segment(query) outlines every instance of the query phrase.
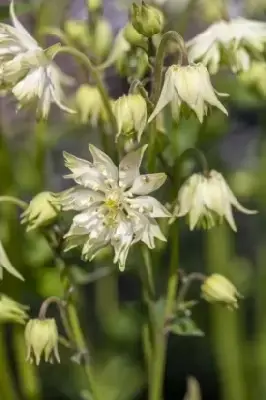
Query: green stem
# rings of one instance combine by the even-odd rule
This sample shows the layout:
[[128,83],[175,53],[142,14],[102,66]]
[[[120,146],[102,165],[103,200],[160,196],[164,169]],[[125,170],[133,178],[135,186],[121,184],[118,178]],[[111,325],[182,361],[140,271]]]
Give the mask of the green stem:
[[204,175],[207,176],[209,175],[209,168],[207,160],[203,152],[197,148],[192,147],[185,150],[180,156],[179,160],[179,164],[181,164],[186,158],[193,157],[197,160],[201,167]]
[[28,204],[22,200],[19,199],[13,196],[0,196],[0,202],[5,202],[14,204],[25,210],[28,206]]
[[[154,71],[151,96],[151,103],[155,106],[160,96],[162,84],[163,72],[164,60],[167,48],[167,44],[170,40],[174,40],[177,44],[180,51],[178,63],[181,65],[183,61],[187,62],[187,53],[185,44],[183,39],[177,32],[173,31],[169,31],[163,35],[156,54],[155,64]],[[149,132],[148,162],[148,167],[150,172],[154,171],[156,162],[156,118],[150,123]]]
[[113,113],[111,103],[106,89],[103,82],[100,74],[96,67],[94,67],[89,58],[85,54],[74,48],[69,46],[64,46],[58,49],[57,54],[62,53],[66,53],[71,55],[75,57],[83,63],[86,67],[93,77],[95,81],[102,98],[103,103],[111,124],[113,132],[117,132],[117,127],[116,120]]
[[8,356],[6,352],[6,341],[4,337],[4,333],[3,328],[2,326],[0,329],[0,382],[1,398],[5,400],[18,400],[18,397],[16,392],[14,388],[14,383],[12,377],[12,372],[9,364],[9,360]]
[[26,357],[24,333],[20,326],[15,326],[12,333],[14,350],[14,355],[16,363],[16,367],[18,372],[18,376],[19,384],[23,397],[27,400],[40,400],[41,396],[40,394],[41,392],[40,383],[38,377],[36,366],[25,361]]
[[178,236],[176,231],[173,227],[171,238],[171,256],[169,268],[169,275],[167,289],[166,299],[165,304],[164,317],[160,326],[156,333],[154,354],[153,361],[152,379],[149,394],[149,400],[161,400],[162,396],[164,378],[166,358],[167,348],[167,337],[164,332],[164,324],[172,314],[175,303],[178,284]]
[[42,191],[45,181],[45,174],[46,170],[45,166],[46,160],[46,145],[47,125],[47,121],[43,119],[36,121],[35,130],[35,165],[37,173],[39,174],[38,179],[38,189]]

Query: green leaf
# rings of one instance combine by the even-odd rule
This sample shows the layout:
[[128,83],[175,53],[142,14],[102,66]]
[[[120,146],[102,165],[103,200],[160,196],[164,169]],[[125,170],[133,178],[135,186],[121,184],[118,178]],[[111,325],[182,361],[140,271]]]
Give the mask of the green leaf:
[[196,324],[190,317],[186,316],[181,316],[183,317],[178,317],[167,327],[169,332],[179,335],[184,336],[204,336],[204,332],[198,328]]
[[5,251],[1,241],[0,242],[0,279],[3,279],[3,269],[7,270],[10,274],[23,281],[24,281],[24,279],[22,275],[14,268],[9,259]]

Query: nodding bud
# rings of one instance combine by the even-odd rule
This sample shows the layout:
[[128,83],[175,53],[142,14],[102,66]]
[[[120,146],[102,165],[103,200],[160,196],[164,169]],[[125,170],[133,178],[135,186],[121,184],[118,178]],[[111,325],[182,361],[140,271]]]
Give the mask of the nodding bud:
[[124,31],[124,38],[127,40],[130,45],[134,46],[141,47],[146,50],[148,50],[148,41],[147,37],[146,37],[137,31],[132,24],[132,23],[129,22],[124,28],[123,33]]
[[27,231],[28,231],[49,225],[55,222],[57,218],[61,208],[58,197],[57,195],[51,192],[41,192],[32,199],[27,208],[22,215],[21,224],[27,224]]
[[164,16],[162,12],[158,9],[152,6],[148,5],[143,1],[140,6],[135,3],[132,4],[130,15],[132,24],[137,31],[144,36],[151,37],[156,34],[161,33],[164,27]]
[[117,121],[118,129],[117,137],[124,135],[128,137],[131,137],[137,134],[137,140],[140,141],[143,132],[147,123],[147,105],[145,99],[139,94],[131,94],[127,96],[125,95],[116,100],[113,108],[115,117]]
[[87,3],[88,11],[94,13],[92,12],[97,12],[102,10],[102,0],[87,0]]
[[30,308],[28,307],[20,304],[7,296],[3,294],[0,294],[0,323],[14,323],[25,324],[26,320],[28,319],[28,315],[26,311]]
[[64,30],[71,41],[75,42],[75,43],[81,47],[86,49],[90,47],[91,41],[91,39],[89,29],[87,22],[88,21],[82,20],[67,20],[64,25]]
[[205,280],[201,287],[201,296],[207,301],[211,303],[220,303],[226,306],[230,309],[234,309],[238,308],[238,300],[241,296],[234,285],[226,278],[219,274],[212,274]]
[[26,360],[32,363],[34,360],[38,366],[41,360],[41,356],[44,355],[44,361],[52,363],[55,359],[59,364],[60,358],[58,350],[58,332],[56,323],[55,319],[31,319],[27,324],[25,330],[25,341],[27,349],[27,355]]

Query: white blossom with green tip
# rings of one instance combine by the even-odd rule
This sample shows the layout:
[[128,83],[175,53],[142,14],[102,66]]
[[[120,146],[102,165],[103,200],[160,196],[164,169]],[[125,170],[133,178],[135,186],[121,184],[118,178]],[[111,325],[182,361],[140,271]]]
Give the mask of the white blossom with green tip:
[[239,203],[223,177],[219,172],[213,170],[209,172],[208,176],[198,173],[193,175],[183,184],[178,193],[177,204],[174,211],[174,216],[179,217],[188,216],[190,230],[193,230],[197,226],[201,226],[204,228],[209,229],[215,226],[216,224],[224,219],[228,222],[233,231],[238,231],[237,230],[232,211],[232,206],[234,206],[237,210],[246,214],[256,214],[257,211],[248,209],[244,207]]
[[199,64],[185,66],[175,65],[170,66],[166,72],[163,87],[158,101],[153,112],[149,118],[148,122],[154,119],[162,110],[166,105],[170,103],[172,107],[174,116],[179,117],[181,110],[182,104],[184,104],[189,108],[194,111],[200,122],[202,123],[204,117],[207,113],[210,106],[218,108],[227,115],[226,109],[218,99],[215,91],[211,83],[208,71],[204,65]]
[[170,217],[169,213],[161,203],[148,194],[160,188],[166,180],[166,175],[162,173],[140,175],[139,169],[147,145],[126,155],[117,167],[106,154],[91,144],[89,148],[93,159],[92,163],[65,153],[66,166],[73,172],[68,177],[72,178],[80,185],[62,194],[62,204],[63,210],[75,210],[81,212],[74,217],[69,231],[66,235],[66,251],[81,244],[83,259],[92,259],[99,250],[111,243],[115,253],[114,263],[118,263],[121,270],[125,268],[126,259],[130,248],[134,243],[142,241],[151,249],[155,247],[155,238],[165,241],[166,240],[157,223],[155,218]]
[[1,64],[0,71],[0,77],[4,88],[8,87],[19,101],[19,108],[26,104],[35,104],[38,116],[45,118],[48,116],[51,104],[54,103],[60,108],[67,112],[71,113],[75,112],[63,104],[64,98],[61,85],[70,83],[70,78],[66,77],[52,61],[55,50],[53,46],[44,51],[37,42],[22,25],[17,18],[14,11],[14,1],[10,1],[10,15],[13,26],[2,23],[0,25],[0,60]]
[[211,74],[216,74],[222,65],[226,65],[234,72],[245,71],[249,69],[251,60],[259,55],[263,53],[266,41],[266,22],[251,20],[239,17],[228,21],[222,20],[213,24],[204,31],[187,42],[189,60],[192,62],[201,62],[206,66]]

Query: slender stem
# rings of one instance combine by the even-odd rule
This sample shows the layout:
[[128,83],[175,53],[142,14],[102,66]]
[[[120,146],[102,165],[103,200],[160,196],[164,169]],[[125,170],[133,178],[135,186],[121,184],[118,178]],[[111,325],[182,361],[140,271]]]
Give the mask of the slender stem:
[[45,174],[46,152],[46,137],[47,121],[43,119],[39,119],[41,120],[36,121],[35,130],[35,162],[36,170],[39,174],[38,185],[38,187],[41,191],[45,182]]
[[4,330],[3,325],[1,325],[0,330],[0,382],[1,394],[1,398],[5,400],[18,400],[18,394],[17,394],[15,389],[14,384],[12,377],[13,375],[10,366],[9,362],[9,358],[6,351],[6,340],[4,336]]
[[113,131],[116,132],[117,128],[116,120],[113,113],[112,108],[107,91],[102,80],[101,76],[96,67],[94,67],[90,60],[86,55],[75,48],[68,46],[63,46],[57,50],[57,54],[62,53],[66,53],[71,55],[75,57],[83,63],[87,68],[93,77],[95,81],[102,98],[104,106],[110,121]]
[[188,148],[181,154],[179,160],[179,164],[181,164],[184,160],[185,158],[194,157],[199,163],[202,169],[204,175],[207,176],[209,175],[209,168],[207,160],[203,152],[197,148]]
[[12,203],[16,205],[25,210],[28,206],[28,204],[22,200],[19,199],[13,196],[0,196],[0,202],[5,202]]
[[173,228],[171,238],[171,256],[169,268],[169,274],[166,298],[164,314],[164,317],[160,327],[159,328],[156,333],[155,347],[153,361],[153,367],[151,385],[149,393],[149,400],[161,400],[162,396],[164,377],[166,357],[167,347],[167,336],[164,331],[164,324],[172,314],[175,302],[178,283],[178,237],[177,233]]
[[193,281],[197,280],[200,281],[204,281],[206,278],[206,276],[200,273],[191,273],[191,274],[183,279],[183,284],[178,294],[177,301],[177,305],[179,305],[184,301],[188,291]]
[[[155,65],[153,77],[151,97],[151,102],[155,106],[160,96],[162,84],[163,70],[164,60],[167,48],[167,44],[169,40],[173,40],[177,43],[179,50],[179,58],[178,63],[182,64],[183,60],[187,63],[187,53],[185,44],[183,39],[177,32],[173,31],[169,31],[163,35],[156,54]],[[149,136],[148,159],[148,166],[150,171],[153,171],[155,169],[156,161],[156,118],[150,123],[149,132]]]

